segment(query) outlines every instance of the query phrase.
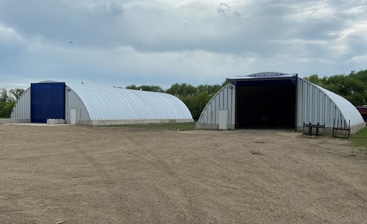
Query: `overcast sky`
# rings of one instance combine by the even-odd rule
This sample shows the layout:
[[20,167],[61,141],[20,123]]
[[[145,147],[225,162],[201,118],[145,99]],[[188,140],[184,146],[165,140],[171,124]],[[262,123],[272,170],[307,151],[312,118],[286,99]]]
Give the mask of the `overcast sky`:
[[0,88],[27,88],[30,83],[50,80],[76,84],[81,82],[98,86],[157,85],[168,89],[173,83],[204,84],[221,84],[226,78],[266,71],[289,73],[298,73],[301,77],[317,74],[321,76],[328,76],[338,74],[349,74],[352,70],[357,71],[367,69],[367,0],[232,0],[109,0],[0,0]]

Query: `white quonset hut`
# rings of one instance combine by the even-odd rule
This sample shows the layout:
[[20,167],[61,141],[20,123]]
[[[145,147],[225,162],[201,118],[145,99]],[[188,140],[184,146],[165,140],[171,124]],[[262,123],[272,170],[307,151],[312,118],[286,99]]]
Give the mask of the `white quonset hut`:
[[101,88],[91,87],[87,85],[77,85],[73,86],[60,82],[43,82],[41,83],[32,83],[15,105],[11,114],[11,119],[16,120],[37,123],[45,123],[50,119],[63,120],[67,123],[72,124],[103,125],[129,124],[142,123],[158,123],[193,122],[193,120],[190,112],[184,103],[176,97],[169,94],[117,88]]
[[239,77],[229,78],[229,83],[216,93],[208,103],[204,109],[197,123],[197,128],[202,129],[229,129],[252,128],[287,128],[302,131],[304,123],[321,124],[325,124],[325,132],[331,132],[335,121],[343,121],[350,122],[351,132],[354,133],[366,126],[362,117],[356,108],[348,101],[342,97],[321,87],[307,81],[301,78],[296,74],[288,74],[272,72],[265,72]]

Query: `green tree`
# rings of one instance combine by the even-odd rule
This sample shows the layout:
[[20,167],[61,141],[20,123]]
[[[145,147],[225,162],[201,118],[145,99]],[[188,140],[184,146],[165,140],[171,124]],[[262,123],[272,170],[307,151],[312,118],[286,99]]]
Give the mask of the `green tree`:
[[176,83],[177,84],[173,84],[170,88],[166,90],[166,93],[168,93],[177,97],[184,96],[193,96],[197,94],[197,88],[189,84],[184,83],[180,84]]
[[12,89],[9,91],[11,94],[15,99],[15,100],[19,100],[20,97],[24,94],[25,90],[24,89],[20,89],[19,88],[15,89]]
[[211,97],[212,96],[219,91],[222,87],[223,86],[216,84],[218,85],[201,85],[197,86],[197,92],[198,94],[202,93],[206,93],[207,95]]
[[15,103],[21,96],[24,92],[24,90],[22,89],[12,89],[8,92],[6,89],[2,88],[1,90],[0,88],[0,118],[9,118],[11,114],[13,107],[15,104]]
[[1,90],[0,88],[0,103],[5,103],[9,101],[9,96],[7,90],[2,88]]
[[199,119],[202,111],[208,102],[222,87],[222,85],[205,85],[193,86],[189,84],[183,83],[181,84],[177,83],[172,85],[169,89],[166,90],[166,93],[173,95],[177,97],[184,102],[190,111],[192,115],[194,120]]
[[321,86],[323,85],[322,81],[317,74],[314,74],[308,77],[305,77],[304,79],[317,85]]
[[126,89],[140,90],[144,91],[159,92],[165,92],[160,86],[150,85],[143,85],[139,86],[133,85],[129,85],[131,86],[126,86]]

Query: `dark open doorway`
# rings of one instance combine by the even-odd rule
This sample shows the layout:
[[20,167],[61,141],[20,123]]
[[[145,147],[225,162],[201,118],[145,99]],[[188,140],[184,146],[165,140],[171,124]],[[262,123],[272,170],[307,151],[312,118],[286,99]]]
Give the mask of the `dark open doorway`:
[[291,77],[268,79],[256,79],[240,80],[236,81],[236,128],[279,128],[294,129],[296,120],[296,76]]

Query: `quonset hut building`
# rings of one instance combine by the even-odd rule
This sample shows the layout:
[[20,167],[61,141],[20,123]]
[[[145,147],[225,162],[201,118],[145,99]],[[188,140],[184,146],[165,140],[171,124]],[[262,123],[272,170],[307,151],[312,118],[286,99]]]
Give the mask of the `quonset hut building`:
[[102,88],[90,87],[87,85],[79,85],[73,86],[67,85],[63,82],[42,82],[40,83],[32,83],[15,105],[11,114],[11,119],[16,122],[46,123],[48,119],[54,119],[61,120],[65,123],[72,124],[101,125],[131,124],[140,123],[164,123],[187,122],[194,122],[190,112],[184,103],[176,97],[169,94],[117,88]]
[[200,129],[230,129],[253,128],[287,128],[302,131],[304,123],[321,124],[325,124],[325,131],[331,133],[335,120],[350,122],[351,133],[355,133],[366,126],[362,117],[356,108],[348,101],[342,97],[321,87],[307,81],[301,78],[296,74],[288,74],[272,72],[265,72],[242,76],[228,79],[229,83],[216,93],[208,103],[202,112],[196,125]]

